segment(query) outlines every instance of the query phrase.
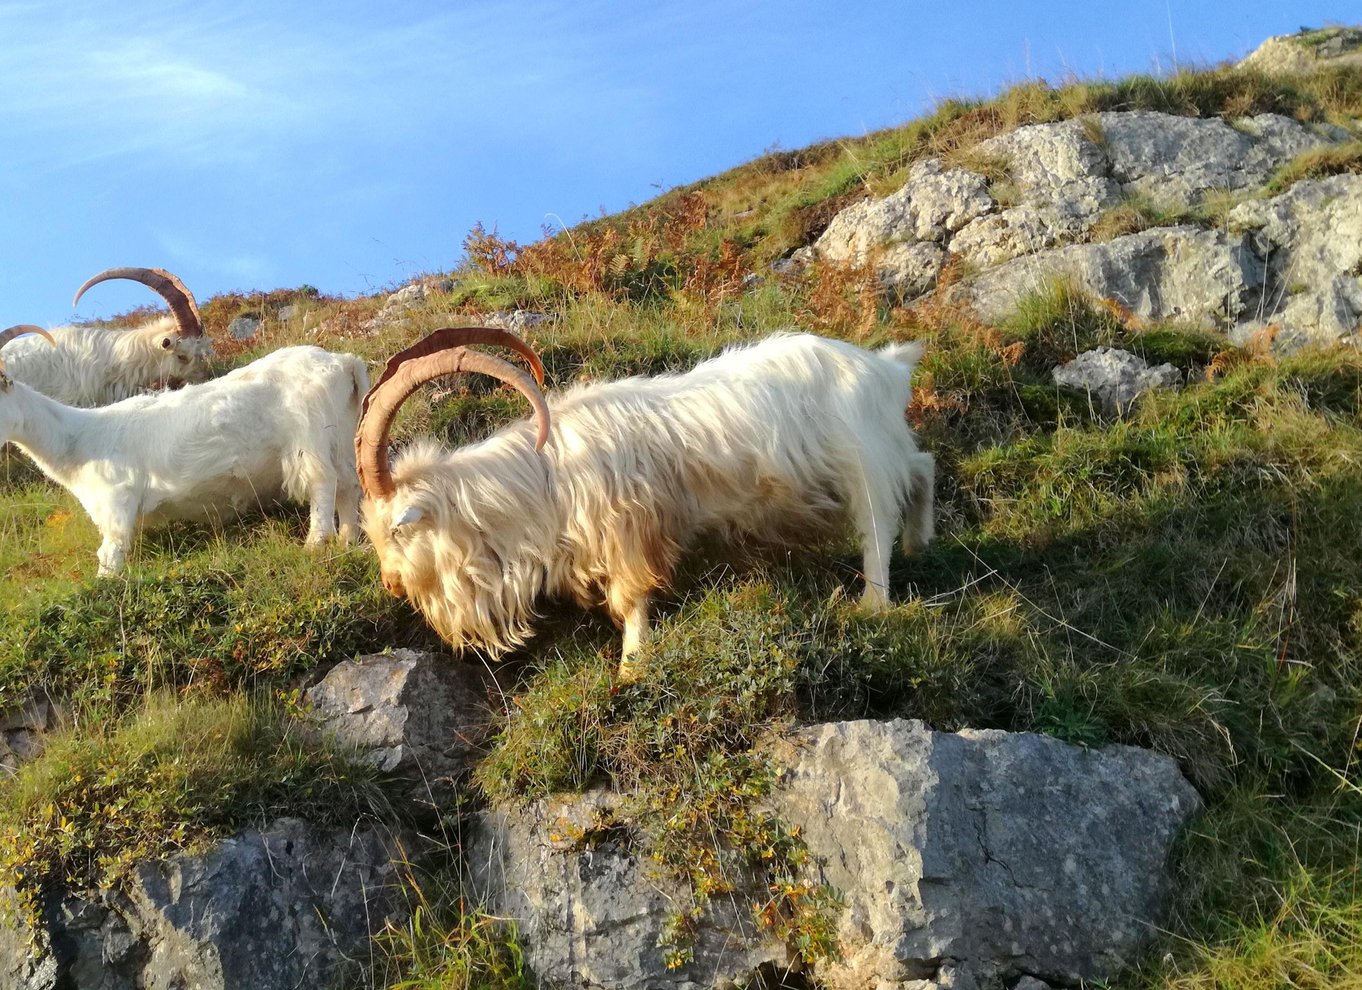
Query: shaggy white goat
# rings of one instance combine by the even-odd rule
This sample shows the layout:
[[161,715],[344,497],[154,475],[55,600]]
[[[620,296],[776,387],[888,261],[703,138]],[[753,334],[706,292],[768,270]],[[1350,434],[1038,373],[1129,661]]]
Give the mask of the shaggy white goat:
[[[118,573],[138,528],[177,518],[203,519],[241,510],[282,496],[310,503],[310,545],[335,534],[338,510],[342,542],[355,536],[360,493],[350,444],[369,377],[363,360],[353,355],[331,353],[310,345],[280,349],[218,379],[172,391],[136,396],[101,408],[83,409],[64,405],[13,379],[0,367],[0,442],[14,442],[48,477],[73,493],[102,534],[98,573]],[[0,345],[15,333],[13,328],[0,334]]]
[[[648,594],[668,582],[680,554],[702,531],[801,539],[851,520],[862,540],[866,604],[875,608],[887,602],[888,553],[902,527],[905,552],[932,539],[935,459],[919,451],[905,419],[912,367],[922,352],[918,344],[893,345],[876,352],[806,334],[774,336],[755,345],[733,348],[683,374],[577,386],[546,401],[529,376],[496,357],[459,345],[498,342],[526,351],[520,340],[502,332],[446,329],[396,356],[368,396],[355,443],[364,495],[363,527],[377,550],[385,588],[410,598],[448,643],[501,652],[527,639],[537,596],[570,594],[584,606],[604,603],[623,630],[623,677],[634,675],[626,660],[648,636]],[[387,446],[390,424],[401,403],[425,380],[460,371],[487,372],[518,387],[535,405],[537,425],[514,423],[481,442],[449,453],[428,440],[412,443],[389,465]]]
[[129,279],[150,286],[168,302],[172,313],[128,329],[66,326],[53,329],[50,338],[58,345],[53,349],[36,338],[23,338],[8,344],[0,355],[10,376],[67,405],[87,407],[109,404],[170,381],[202,381],[208,375],[208,362],[213,354],[211,340],[205,336],[194,299],[177,277],[160,269],[117,268],[104,271],[86,282],[76,294],[75,303],[90,286],[109,279]]

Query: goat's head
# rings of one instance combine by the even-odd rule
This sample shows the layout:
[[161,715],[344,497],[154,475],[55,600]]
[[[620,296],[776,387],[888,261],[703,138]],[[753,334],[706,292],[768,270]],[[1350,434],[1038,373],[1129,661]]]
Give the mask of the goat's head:
[[177,276],[162,269],[125,267],[107,269],[86,281],[76,293],[72,306],[77,304],[85,291],[99,282],[115,279],[132,280],[148,286],[166,301],[174,318],[175,330],[162,336],[157,344],[161,350],[160,379],[198,382],[207,379],[213,351],[212,342],[204,333],[201,319],[193,296]]
[[[402,576],[407,562],[403,547],[406,535],[429,523],[430,510],[421,492],[404,490],[394,479],[388,449],[391,425],[403,402],[421,385],[435,378],[467,372],[484,373],[512,385],[524,394],[534,406],[537,423],[536,450],[548,440],[550,421],[548,406],[538,386],[543,382],[543,367],[539,358],[519,337],[497,328],[443,328],[393,356],[365,397],[355,440],[358,473],[365,497],[364,526],[379,555],[383,586],[394,595],[405,596],[412,590]],[[529,361],[534,378],[492,354],[470,349],[473,345],[502,345],[517,351]]]

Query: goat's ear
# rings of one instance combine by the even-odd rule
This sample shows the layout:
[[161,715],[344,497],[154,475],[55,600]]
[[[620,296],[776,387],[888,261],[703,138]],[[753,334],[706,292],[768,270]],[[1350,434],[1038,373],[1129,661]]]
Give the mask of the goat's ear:
[[399,513],[395,515],[391,528],[394,532],[402,528],[419,522],[424,516],[423,510],[416,506],[408,506]]
[[171,337],[167,336],[161,340],[161,346],[163,349],[170,350],[173,346],[173,342]]

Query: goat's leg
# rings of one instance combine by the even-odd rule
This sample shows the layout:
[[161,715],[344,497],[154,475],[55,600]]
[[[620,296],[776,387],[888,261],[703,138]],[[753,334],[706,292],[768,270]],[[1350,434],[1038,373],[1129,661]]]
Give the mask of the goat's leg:
[[324,471],[310,489],[310,521],[309,530],[305,543],[310,546],[318,545],[331,536],[335,535],[336,515],[337,480],[334,471]]
[[136,512],[121,506],[111,506],[95,521],[101,533],[102,541],[97,553],[98,566],[97,577],[117,575],[124,568],[127,550],[135,536],[136,526]]
[[847,493],[854,523],[861,538],[865,587],[861,600],[864,606],[874,609],[883,608],[888,604],[888,557],[899,527],[899,509],[893,486],[883,472],[862,464],[851,476],[854,488]]
[[639,676],[640,670],[632,661],[632,657],[650,637],[650,629],[648,615],[649,596],[645,593],[633,599],[621,612],[623,623],[623,641],[622,656],[619,668],[619,678],[625,682],[632,682]]
[[339,539],[342,544],[353,544],[358,532],[359,518],[360,490],[356,480],[342,476],[343,480],[338,483],[336,491],[336,506],[339,519]]
[[912,478],[906,524],[902,536],[902,551],[907,555],[922,549],[934,539],[934,500],[935,460],[932,454],[919,452],[912,455]]

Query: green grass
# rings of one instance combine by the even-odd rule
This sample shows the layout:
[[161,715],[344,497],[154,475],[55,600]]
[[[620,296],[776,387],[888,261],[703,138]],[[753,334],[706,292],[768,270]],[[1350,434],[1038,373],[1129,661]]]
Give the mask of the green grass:
[[294,518],[289,526],[278,520],[259,520],[255,527],[215,534],[206,528],[190,527],[147,535],[137,564],[119,578],[89,579],[91,544],[67,545],[64,569],[73,557],[85,568],[85,583],[55,585],[66,593],[48,596],[15,594],[3,605],[4,625],[0,633],[0,699],[20,698],[33,685],[57,694],[94,715],[116,713],[149,690],[208,684],[220,690],[283,689],[319,665],[349,657],[368,648],[433,641],[406,604],[383,593],[372,556],[360,549],[304,549],[297,536],[306,521]]
[[[773,731],[798,721],[865,716],[918,716],[943,729],[977,726],[1043,731],[1087,746],[1125,741],[1173,754],[1207,797],[1218,857],[1192,842],[1180,860],[1179,907],[1171,936],[1129,980],[1131,986],[1185,986],[1255,951],[1267,921],[1280,939],[1344,910],[1357,869],[1338,856],[1353,828],[1336,776],[1350,773],[1362,624],[1362,587],[1351,549],[1362,542],[1362,362],[1348,352],[1303,354],[1286,361],[1230,361],[1213,382],[1201,373],[1225,353],[1216,337],[1175,327],[1133,328],[1059,283],[1046,288],[998,331],[950,323],[913,330],[931,341],[917,388],[944,401],[920,412],[919,433],[939,459],[941,539],[921,557],[894,564],[895,609],[871,617],[854,608],[859,560],[849,540],[783,550],[700,547],[659,607],[659,634],[640,684],[617,689],[612,674],[619,634],[598,614],[554,605],[519,661],[513,708],[477,777],[489,799],[507,802],[606,782],[631,794],[615,813],[640,854],[687,885],[694,899],[678,907],[670,950],[683,958],[694,916],[737,875],[750,883],[739,892],[810,958],[832,951],[825,928],[836,892],[807,887],[798,840],[753,808],[770,781],[764,749]],[[246,691],[283,700],[317,668],[334,659],[428,637],[417,617],[381,589],[365,552],[302,549],[303,516],[291,509],[216,527],[183,526],[146,534],[126,579],[93,581],[94,532],[67,498],[14,466],[0,504],[7,535],[0,683],[11,698],[36,685],[64,695],[81,718],[69,744],[92,759],[140,765],[116,744],[160,691],[181,691],[184,705],[222,704]],[[559,304],[556,325],[535,331],[553,383],[685,368],[756,326],[784,325],[810,304],[805,283],[766,284],[709,312],[589,296]],[[390,985],[519,985],[514,935],[440,891],[440,877],[425,877],[414,895],[421,915],[388,936]],[[1130,418],[1107,423],[1045,382],[1049,364],[1101,341],[1130,347],[1189,372],[1185,391],[1148,398]],[[281,788],[266,802],[221,796],[146,815],[145,844],[213,835],[272,809],[326,817],[326,810]],[[400,430],[465,439],[524,412],[517,397],[472,381],[434,402],[414,400]],[[203,747],[198,758],[251,787],[276,778],[274,757],[246,768],[227,747]],[[26,770],[50,789],[73,775],[61,745]],[[23,843],[50,839],[46,818],[27,816],[13,830]],[[1311,843],[1296,842],[1292,814],[1322,807]],[[879,313],[876,338],[906,335],[893,313]],[[47,845],[39,857],[54,878],[68,867]],[[133,777],[129,799],[153,785]],[[420,330],[390,330],[392,345]]]
[[242,695],[230,698],[176,697],[158,693],[149,695],[124,717],[49,735],[42,758],[25,766],[0,792],[0,883],[16,887],[27,910],[35,912],[44,895],[62,887],[79,890],[111,889],[139,860],[197,848],[246,826],[262,826],[282,814],[299,815],[318,823],[347,828],[362,820],[395,822],[399,816],[377,779],[377,773],[353,755],[336,748],[269,699]]
[[[1357,727],[1362,687],[1362,362],[1352,351],[1307,352],[1279,361],[1243,354],[1197,328],[1144,324],[1059,282],[1044,286],[1000,327],[984,327],[948,305],[892,310],[849,275],[770,276],[764,264],[813,238],[841,204],[894,189],[914,161],[932,154],[983,168],[1002,194],[1007,164],[978,159],[979,142],[1016,125],[1138,107],[1200,116],[1277,112],[1312,121],[1354,119],[1362,110],[1362,72],[1331,70],[1290,81],[1219,69],[1168,77],[1016,86],[992,100],[952,101],[899,128],[763,158],[626,212],[561,233],[517,270],[503,244],[475,231],[454,292],[431,296],[399,325],[364,328],[383,298],[335,301],[301,289],[208,301],[215,327],[243,309],[303,308],[250,344],[223,346],[222,369],[282,344],[314,341],[379,361],[434,327],[478,322],[490,309],[529,308],[555,317],[528,336],[545,357],[550,386],[685,369],[728,344],[794,325],[867,343],[916,336],[929,346],[915,383],[914,426],[939,463],[937,544],[892,569],[894,608],[875,616],[857,610],[859,556],[848,538],[792,548],[699,546],[657,606],[657,634],[637,685],[614,680],[620,635],[598,612],[547,602],[537,638],[505,668],[513,700],[467,800],[514,802],[605,783],[625,794],[603,826],[691,892],[678,906],[667,950],[679,962],[708,899],[733,893],[809,959],[827,955],[836,892],[810,884],[799,839],[758,808],[771,780],[766,747],[783,726],[832,718],[917,716],[944,730],[968,726],[1040,731],[1083,745],[1133,743],[1171,754],[1202,792],[1207,808],[1180,845],[1169,929],[1116,985],[1126,988],[1362,986]],[[290,718],[294,694],[330,662],[393,645],[435,643],[411,609],[382,591],[366,551],[301,548],[305,519],[297,508],[145,534],[124,578],[94,580],[95,532],[76,504],[13,454],[0,462],[0,698],[14,701],[35,687],[61,697],[70,723],[0,796],[6,843],[0,865],[35,891],[70,878],[77,887],[114,883],[133,855],[187,848],[282,813],[331,824],[366,817],[399,822],[413,810]],[[466,902],[453,863],[410,869],[412,920],[385,933],[371,983],[396,987],[527,986],[516,933]],[[1124,347],[1184,372],[1186,388],[1145,398],[1131,415],[1112,422],[1049,381],[1050,367],[1100,343]],[[427,387],[405,407],[396,440],[427,433],[458,444],[527,413],[519,396],[481,380]],[[1353,150],[1294,161],[1276,181],[1355,170]],[[1138,200],[1107,219],[1112,233],[1167,217]],[[1190,219],[1219,225],[1235,195],[1207,196]],[[465,806],[442,809],[449,828]]]
[[1123,201],[1103,211],[1096,220],[1090,235],[1093,241],[1106,241],[1121,236],[1136,233],[1156,227],[1186,224],[1201,226],[1216,226],[1228,211],[1231,200],[1222,195],[1208,197],[1206,205],[1188,205],[1160,202],[1145,194],[1127,194]]
[[1362,141],[1353,141],[1339,145],[1316,148],[1302,153],[1278,169],[1266,185],[1265,192],[1272,195],[1283,192],[1298,181],[1321,178],[1341,174],[1362,174]]

